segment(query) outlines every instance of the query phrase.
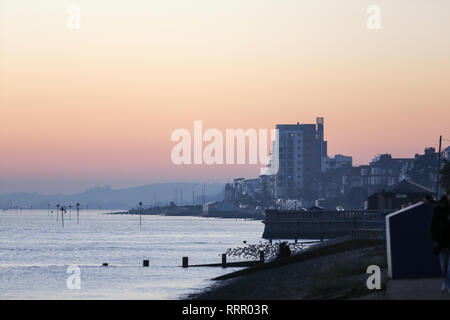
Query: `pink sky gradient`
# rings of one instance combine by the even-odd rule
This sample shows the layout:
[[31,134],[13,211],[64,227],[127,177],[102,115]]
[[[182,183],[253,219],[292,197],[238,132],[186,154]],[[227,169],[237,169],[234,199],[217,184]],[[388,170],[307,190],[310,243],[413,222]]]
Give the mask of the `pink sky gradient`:
[[365,10],[373,2],[351,0],[287,1],[195,1],[188,7],[182,0],[105,3],[101,1],[76,1],[82,12],[82,30],[70,31],[65,25],[67,1],[8,1],[2,1],[0,32],[0,191],[75,192],[94,185],[107,184],[118,187],[167,181],[225,181],[239,176],[256,177],[260,166],[174,166],[170,160],[170,150],[176,144],[170,141],[170,133],[179,127],[193,131],[193,120],[202,120],[205,128],[272,129],[278,123],[313,123],[318,115],[325,117],[325,135],[331,155],[338,153],[354,156],[354,164],[365,164],[378,153],[391,153],[396,157],[412,157],[428,146],[436,147],[439,135],[450,137],[450,1],[378,1],[382,14],[382,30],[370,31],[365,26]]

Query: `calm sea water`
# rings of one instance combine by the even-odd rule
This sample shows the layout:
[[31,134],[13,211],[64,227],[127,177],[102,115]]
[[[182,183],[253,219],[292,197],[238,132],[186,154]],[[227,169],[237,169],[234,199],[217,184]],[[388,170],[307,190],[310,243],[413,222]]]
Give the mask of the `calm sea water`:
[[[212,284],[211,278],[239,269],[237,268],[181,268],[182,256],[189,256],[189,264],[217,263],[221,261],[221,254],[228,248],[242,246],[244,240],[251,244],[263,241],[262,236],[264,226],[261,221],[186,217],[142,216],[142,227],[139,226],[139,215],[110,215],[97,211],[80,211],[80,225],[76,221],[76,213],[72,212],[71,221],[66,213],[64,229],[61,225],[61,218],[57,223],[55,214],[50,214],[45,210],[23,210],[20,212],[0,211],[0,299],[179,299]],[[81,271],[81,290],[69,290],[65,282],[70,275],[66,272],[69,265],[78,265]],[[150,267],[146,268],[142,266],[143,259],[148,259]],[[109,267],[103,267],[102,263],[108,263]]]

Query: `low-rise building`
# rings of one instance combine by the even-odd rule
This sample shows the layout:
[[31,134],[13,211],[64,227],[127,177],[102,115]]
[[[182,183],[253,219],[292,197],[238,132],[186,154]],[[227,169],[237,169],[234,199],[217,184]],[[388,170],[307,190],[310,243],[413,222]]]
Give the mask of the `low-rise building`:
[[339,154],[338,154],[333,157],[326,157],[322,158],[322,161],[321,172],[325,172],[331,169],[342,168],[347,168],[352,167],[352,157],[350,156],[346,156]]
[[416,203],[424,200],[425,196],[433,196],[433,190],[427,188],[409,180],[404,180],[391,186],[380,190],[370,195],[367,202],[367,209],[372,210],[386,210],[399,209]]
[[450,146],[446,148],[445,148],[443,152],[443,159],[448,160],[446,161],[450,161]]

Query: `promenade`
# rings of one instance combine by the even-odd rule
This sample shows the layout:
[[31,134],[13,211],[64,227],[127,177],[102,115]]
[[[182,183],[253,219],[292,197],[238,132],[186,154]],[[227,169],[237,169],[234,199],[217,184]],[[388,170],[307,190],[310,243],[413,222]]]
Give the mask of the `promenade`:
[[440,291],[442,280],[437,278],[432,279],[411,279],[393,280],[389,280],[387,287],[385,298],[383,299],[396,300],[450,300],[450,294],[441,292]]

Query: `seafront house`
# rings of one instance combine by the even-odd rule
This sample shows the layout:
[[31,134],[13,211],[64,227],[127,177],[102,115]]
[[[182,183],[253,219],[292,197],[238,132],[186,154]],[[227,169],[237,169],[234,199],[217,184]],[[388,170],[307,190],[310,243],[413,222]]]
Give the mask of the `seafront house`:
[[367,201],[367,210],[387,210],[398,209],[423,201],[426,196],[432,196],[434,191],[409,180],[404,180],[387,188],[384,188],[370,195]]

